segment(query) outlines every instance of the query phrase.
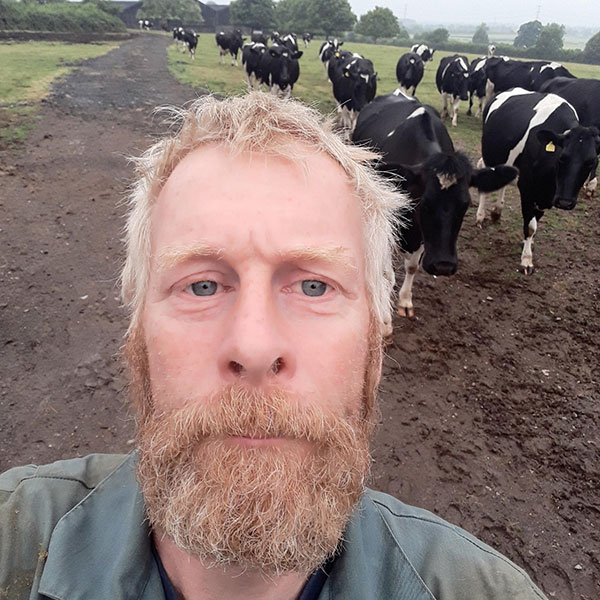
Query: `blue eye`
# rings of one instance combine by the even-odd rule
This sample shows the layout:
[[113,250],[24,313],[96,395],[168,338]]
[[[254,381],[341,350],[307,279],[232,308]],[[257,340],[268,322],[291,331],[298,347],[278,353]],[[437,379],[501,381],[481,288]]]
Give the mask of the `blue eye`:
[[197,296],[210,296],[215,294],[217,290],[217,284],[215,281],[205,280],[195,282],[190,285],[190,288],[193,294]]
[[301,282],[302,292],[308,296],[320,296],[324,295],[327,289],[327,284],[323,282],[315,280],[305,280]]

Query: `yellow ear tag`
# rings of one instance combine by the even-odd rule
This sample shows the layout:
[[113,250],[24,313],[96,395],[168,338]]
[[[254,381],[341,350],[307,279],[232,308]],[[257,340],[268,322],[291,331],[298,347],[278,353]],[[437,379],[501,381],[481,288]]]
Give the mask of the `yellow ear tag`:
[[545,148],[546,152],[555,152],[556,148],[553,142],[551,140],[546,146]]
[[345,75],[345,77],[349,77],[349,74],[346,70]]

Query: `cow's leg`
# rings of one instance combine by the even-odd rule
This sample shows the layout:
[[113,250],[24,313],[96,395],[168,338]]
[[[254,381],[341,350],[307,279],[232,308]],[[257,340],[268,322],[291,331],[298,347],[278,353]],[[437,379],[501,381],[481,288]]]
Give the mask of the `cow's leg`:
[[473,93],[471,91],[469,94],[469,104],[466,113],[467,116],[471,116],[472,114],[473,97]]
[[224,55],[220,48],[219,51],[219,64],[223,64],[223,57]]
[[448,117],[448,110],[447,106],[448,102],[448,95],[446,92],[442,92],[441,96],[442,100],[442,104],[441,119],[444,120]]
[[[476,216],[476,225],[481,228],[484,227],[486,218],[488,213],[488,205],[492,198],[491,193],[479,191],[479,202],[477,211]],[[477,161],[477,168],[480,169],[485,168],[485,164],[482,157]]]
[[522,199],[523,229],[524,239],[520,265],[521,271],[528,276],[534,272],[533,257],[532,246],[533,248],[533,239],[537,230],[538,220],[544,215],[543,211],[536,210],[532,205],[527,205]]
[[496,201],[492,207],[490,215],[492,223],[496,223],[501,220],[501,215],[504,207],[505,199],[504,201],[505,191],[505,186],[498,191],[498,195]]
[[482,114],[483,106],[483,97],[478,97],[478,107],[475,116],[477,118],[481,118]]
[[420,261],[424,251],[424,247],[422,244],[418,250],[407,255],[404,260],[405,274],[403,282],[399,293],[397,309],[398,315],[405,317],[414,317],[414,309],[412,301],[412,289],[414,278],[419,266]]
[[486,82],[486,86],[485,105],[489,103],[494,94],[495,88],[494,83],[492,82],[488,79]]
[[408,95],[408,87],[405,87],[402,83],[401,85],[400,83],[399,88],[404,94]]
[[453,99],[452,108],[452,125],[453,127],[457,127],[457,120],[460,103],[460,97],[457,97]]
[[594,197],[598,182],[596,174],[598,163],[598,159],[596,159],[595,165],[591,170],[589,175],[583,187],[584,191],[586,197],[590,198]]

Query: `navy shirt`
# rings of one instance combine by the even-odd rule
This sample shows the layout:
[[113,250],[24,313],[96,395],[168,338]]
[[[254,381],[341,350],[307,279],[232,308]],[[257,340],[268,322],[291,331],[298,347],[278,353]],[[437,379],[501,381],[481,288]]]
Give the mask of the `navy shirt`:
[[[330,559],[320,568],[313,573],[305,585],[298,599],[299,600],[317,600],[319,595],[332,568],[335,557]],[[152,543],[152,551],[157,565],[164,590],[165,596],[165,600],[179,600],[177,593],[172,584],[165,570],[159,555],[155,547],[154,543]]]

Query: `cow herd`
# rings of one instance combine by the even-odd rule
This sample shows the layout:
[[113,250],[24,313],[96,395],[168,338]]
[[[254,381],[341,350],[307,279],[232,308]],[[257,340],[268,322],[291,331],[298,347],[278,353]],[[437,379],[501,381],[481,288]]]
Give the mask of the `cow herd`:
[[[489,221],[498,221],[502,213],[505,185],[516,184],[520,193],[523,222],[523,247],[519,269],[527,275],[533,272],[532,240],[544,211],[554,207],[567,210],[574,208],[582,187],[593,196],[597,181],[595,176],[600,150],[600,80],[575,78],[563,65],[548,61],[521,61],[495,55],[495,47],[489,46],[488,55],[471,60],[460,54],[441,57],[434,81],[441,97],[441,111],[420,102],[414,94],[435,51],[420,43],[399,58],[396,69],[397,91],[377,97],[378,74],[370,59],[344,48],[342,40],[328,39],[319,47],[319,56],[332,89],[344,135],[354,143],[370,145],[382,154],[381,171],[391,176],[413,201],[398,239],[405,261],[405,274],[398,301],[398,315],[413,317],[412,283],[419,266],[432,275],[453,275],[458,268],[457,238],[471,200],[469,189],[474,188],[480,197],[475,222],[482,227]],[[234,65],[240,50],[249,88],[267,87],[273,94],[289,97],[300,74],[300,52],[296,35],[273,32],[269,38],[256,32],[248,42],[239,30],[216,33],[220,63],[228,52]],[[450,117],[452,126],[457,127],[460,102],[470,100],[467,115],[471,115],[473,102],[477,103],[476,117],[482,117],[481,157],[475,169],[465,154],[457,152],[443,120]],[[183,30],[173,37],[196,49],[197,35]],[[302,35],[305,48],[311,43],[311,34]],[[491,195],[498,190],[496,201]]]

